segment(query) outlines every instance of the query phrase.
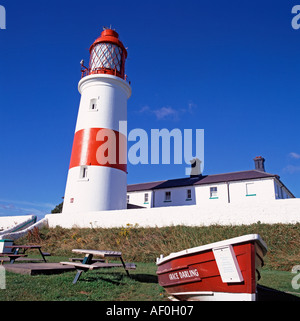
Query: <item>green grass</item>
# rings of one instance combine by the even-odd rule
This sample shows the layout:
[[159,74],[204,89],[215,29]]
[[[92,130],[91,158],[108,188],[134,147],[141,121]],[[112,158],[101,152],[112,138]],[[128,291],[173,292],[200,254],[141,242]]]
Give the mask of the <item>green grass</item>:
[[[24,275],[6,272],[6,289],[0,291],[0,301],[76,301],[84,301],[88,300],[103,301],[155,301],[166,300],[166,295],[164,289],[157,283],[156,270],[156,265],[153,263],[139,263],[136,271],[130,271],[131,278],[127,276],[123,269],[119,268],[106,269],[84,272],[79,281],[74,285],[72,282],[76,272],[72,271],[57,275],[40,275],[34,276]],[[56,256],[55,261],[66,260],[66,258]]]
[[292,279],[297,275],[290,272],[285,271],[267,270],[262,270],[262,273],[261,278],[258,283],[265,286],[285,292],[295,295],[300,297],[300,291],[299,289],[297,290],[292,287]]
[[[57,275],[41,275],[33,276],[17,274],[6,272],[6,290],[0,290],[0,301],[101,301],[168,301],[167,295],[163,288],[157,283],[156,268],[155,263],[138,263],[136,271],[130,271],[130,279],[122,269],[114,268],[113,269],[90,271],[83,273],[79,281],[74,286],[72,283],[76,271],[72,271]],[[292,278],[296,275],[289,272],[262,269],[262,279],[258,283],[262,285],[282,291],[300,295],[300,291],[292,288],[291,284]],[[54,257],[53,261],[67,260],[65,257]]]

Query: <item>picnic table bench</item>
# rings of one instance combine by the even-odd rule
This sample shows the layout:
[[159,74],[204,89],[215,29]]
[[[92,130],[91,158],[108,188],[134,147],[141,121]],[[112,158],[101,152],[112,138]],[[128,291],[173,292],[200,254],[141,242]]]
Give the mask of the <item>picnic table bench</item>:
[[[72,252],[76,253],[85,254],[85,256],[83,259],[77,258],[71,262],[60,262],[61,264],[74,266],[77,270],[77,273],[73,281],[73,285],[77,282],[83,272],[90,270],[98,269],[103,268],[122,267],[125,269],[127,276],[130,276],[128,270],[131,269],[135,269],[136,265],[133,263],[125,263],[122,257],[122,253],[114,251],[93,250],[77,249],[73,249]],[[108,258],[119,258],[122,263],[109,263],[104,261]],[[102,259],[96,259],[92,256],[98,256]],[[74,261],[82,261],[78,263]]]
[[[83,263],[81,262],[85,259],[81,257],[82,258],[77,257],[79,258],[72,258],[74,257],[70,258],[69,259],[70,262],[77,262],[75,261]],[[104,259],[98,259],[94,258],[91,260],[91,264],[96,263],[94,262],[99,262],[103,263],[107,261]]]
[[50,256],[50,253],[42,252],[41,250],[41,246],[39,245],[12,245],[10,246],[6,246],[6,248],[11,248],[13,252],[9,253],[1,253],[0,256],[9,257],[10,259],[10,264],[13,264],[17,258],[22,257],[27,257],[28,255],[24,253],[28,250],[35,249],[37,249],[38,250],[42,257],[45,263],[46,261],[45,256]]

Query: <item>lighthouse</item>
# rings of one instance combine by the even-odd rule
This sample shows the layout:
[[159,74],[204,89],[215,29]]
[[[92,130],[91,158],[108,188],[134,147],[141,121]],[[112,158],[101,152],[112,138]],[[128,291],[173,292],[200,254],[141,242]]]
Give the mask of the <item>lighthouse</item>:
[[90,59],[88,68],[84,67],[83,61],[82,77],[77,86],[81,96],[66,186],[62,214],[70,214],[78,212],[100,211],[125,209],[127,205],[126,199],[127,183],[127,101],[131,95],[131,88],[126,79],[125,70],[125,61],[127,57],[127,52],[116,31],[111,29],[105,29],[90,47]]

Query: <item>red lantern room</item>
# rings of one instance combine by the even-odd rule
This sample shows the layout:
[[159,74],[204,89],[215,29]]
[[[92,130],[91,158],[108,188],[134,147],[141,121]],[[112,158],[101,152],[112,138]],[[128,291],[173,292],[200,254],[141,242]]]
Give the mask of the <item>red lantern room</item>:
[[89,67],[87,70],[83,70],[83,76],[93,74],[109,74],[117,76],[125,79],[125,60],[127,57],[127,52],[123,44],[119,39],[119,36],[117,32],[111,29],[105,29],[101,34],[100,38],[97,38],[90,48],[90,58]]

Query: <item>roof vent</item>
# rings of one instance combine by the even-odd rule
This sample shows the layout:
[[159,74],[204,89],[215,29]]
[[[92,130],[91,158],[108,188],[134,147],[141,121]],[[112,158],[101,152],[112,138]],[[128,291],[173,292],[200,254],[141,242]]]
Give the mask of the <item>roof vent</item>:
[[265,168],[264,164],[265,160],[262,156],[258,156],[254,158],[255,168],[255,169],[260,171],[265,172]]

